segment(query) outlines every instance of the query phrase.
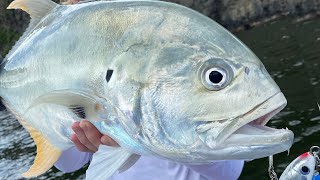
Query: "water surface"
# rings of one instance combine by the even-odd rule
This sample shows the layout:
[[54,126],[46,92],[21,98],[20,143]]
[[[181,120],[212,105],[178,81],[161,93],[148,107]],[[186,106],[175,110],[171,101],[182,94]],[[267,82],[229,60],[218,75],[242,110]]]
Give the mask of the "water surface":
[[[276,172],[280,175],[283,170],[291,161],[304,152],[308,151],[312,145],[316,145],[320,146],[320,113],[317,106],[317,101],[320,102],[320,18],[315,18],[301,22],[288,18],[283,19],[270,22],[260,27],[238,33],[235,34],[254,51],[265,65],[270,74],[275,80],[287,98],[288,102],[287,107],[267,124],[272,127],[283,128],[287,127],[293,131],[295,135],[295,142],[290,150],[289,156],[287,156],[287,152],[278,154],[274,158],[274,163],[276,167]],[[268,162],[266,158],[246,163],[243,173],[240,179],[268,179],[267,172]]]
[[[280,113],[268,123],[269,126],[281,128],[287,127],[295,132],[295,142],[288,157],[286,153],[282,153],[275,156],[275,165],[277,173],[282,172],[288,163],[296,157],[306,151],[313,145],[320,145],[320,113],[315,102],[320,101],[320,18],[316,18],[301,22],[297,22],[293,19],[287,18],[283,18],[246,31],[235,34],[252,49],[263,62],[269,72],[281,88],[288,100],[288,106]],[[19,173],[23,172],[32,164],[35,153],[35,148],[32,140],[27,133],[4,107],[0,107],[0,179],[19,179]],[[268,161],[264,158],[246,163],[245,167],[240,179],[268,179],[267,172]],[[77,172],[63,175],[64,174],[53,168],[48,173],[36,179],[84,179],[85,168]]]

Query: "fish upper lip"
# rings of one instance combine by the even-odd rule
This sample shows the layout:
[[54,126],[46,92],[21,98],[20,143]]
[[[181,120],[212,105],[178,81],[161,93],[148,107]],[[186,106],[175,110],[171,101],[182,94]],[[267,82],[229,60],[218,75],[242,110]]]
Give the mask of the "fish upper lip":
[[[246,125],[259,125],[264,126],[273,116],[279,112],[286,106],[287,102],[282,92],[277,92],[271,96],[261,103],[257,105],[252,109],[244,114],[241,115],[230,120],[223,120],[225,121],[229,121],[228,123],[223,129],[214,139],[214,143],[212,144],[208,142],[205,143],[210,147],[213,147],[218,146],[226,140],[233,134],[238,130]],[[201,127],[200,128],[201,124],[197,129],[198,132],[202,133],[206,131],[210,130],[210,128],[205,129]],[[213,122],[209,122],[207,123],[211,123]]]
[[[281,111],[286,105],[287,104],[286,101],[283,101],[283,103],[281,105],[277,106],[268,112],[261,116],[257,118],[247,122],[246,124],[250,123],[255,122],[254,124],[265,125],[273,116]],[[241,118],[246,116],[258,110],[266,103],[271,99],[280,94],[281,95],[283,94],[280,92],[278,92],[267,99],[253,108],[253,109],[242,115],[237,118]],[[267,116],[269,117],[264,117]]]

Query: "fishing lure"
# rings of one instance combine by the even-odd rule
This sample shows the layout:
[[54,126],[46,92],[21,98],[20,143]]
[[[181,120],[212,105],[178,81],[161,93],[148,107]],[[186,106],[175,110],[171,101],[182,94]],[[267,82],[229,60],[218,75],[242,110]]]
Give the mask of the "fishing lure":
[[[306,152],[302,154],[292,161],[286,168],[280,177],[279,180],[320,180],[319,170],[320,164],[319,153],[320,155],[320,148],[317,146],[312,146],[309,152]],[[269,170],[268,168],[270,179],[273,180],[278,180],[277,175],[274,170],[273,163],[273,156],[269,156]]]
[[280,177],[279,180],[312,180],[313,177],[316,171],[315,170],[317,163],[316,157],[311,153],[309,152],[305,152],[307,153],[302,154],[290,163]]

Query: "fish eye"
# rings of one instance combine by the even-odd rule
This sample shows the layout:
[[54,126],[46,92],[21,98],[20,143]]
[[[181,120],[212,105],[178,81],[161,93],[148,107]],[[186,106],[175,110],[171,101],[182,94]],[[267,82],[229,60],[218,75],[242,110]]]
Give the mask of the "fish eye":
[[200,69],[200,76],[202,84],[209,90],[212,91],[217,91],[222,89],[226,87],[230,82],[233,76],[232,68],[222,59],[210,59],[203,64]]
[[310,173],[310,169],[306,166],[302,166],[300,170],[301,174],[306,175],[308,175]]

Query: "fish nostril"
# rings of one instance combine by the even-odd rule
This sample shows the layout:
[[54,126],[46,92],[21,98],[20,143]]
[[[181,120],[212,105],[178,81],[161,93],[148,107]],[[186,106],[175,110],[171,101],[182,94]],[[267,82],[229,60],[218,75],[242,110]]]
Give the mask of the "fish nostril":
[[245,67],[245,72],[248,76],[250,72],[250,69],[247,67]]

